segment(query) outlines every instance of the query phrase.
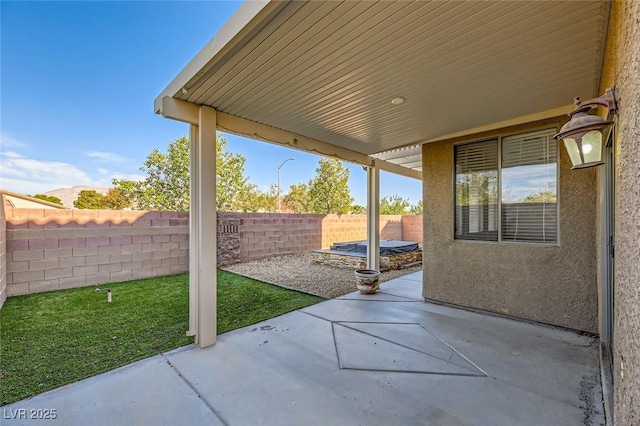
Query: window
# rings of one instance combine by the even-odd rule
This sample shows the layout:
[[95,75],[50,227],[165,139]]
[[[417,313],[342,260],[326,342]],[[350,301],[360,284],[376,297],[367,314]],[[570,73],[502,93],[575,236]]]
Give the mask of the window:
[[502,230],[501,236],[503,241],[512,241],[546,243],[557,243],[557,144],[553,137],[554,131],[541,131],[502,138],[501,196],[502,208],[501,224]]
[[464,240],[505,241],[552,244],[557,242],[558,213],[557,202],[557,143],[553,138],[555,128],[485,141],[455,146],[455,203],[455,238]]
[[498,139],[488,141],[456,146],[455,151],[456,175],[456,228],[455,235],[457,239],[462,239],[492,241],[498,241],[498,166]]

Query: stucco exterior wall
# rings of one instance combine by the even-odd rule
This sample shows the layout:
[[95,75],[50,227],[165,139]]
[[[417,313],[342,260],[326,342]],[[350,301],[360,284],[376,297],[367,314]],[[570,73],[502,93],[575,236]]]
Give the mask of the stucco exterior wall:
[[616,425],[640,425],[640,139],[640,1],[613,1],[611,10],[601,85],[601,90],[616,85],[619,97],[615,147],[615,294],[613,357],[614,379],[614,417]]
[[5,201],[8,201],[12,206],[12,208],[23,209],[66,209],[63,205],[56,206],[51,203],[41,200],[33,200],[4,193],[4,197]]
[[570,172],[570,163],[566,150],[560,148],[559,189],[560,217],[560,244],[555,246],[512,243],[496,243],[453,240],[454,204],[453,147],[456,142],[477,140],[491,136],[512,134],[537,128],[558,126],[564,118],[475,135],[471,137],[423,145],[424,237],[424,273],[423,294],[426,298],[590,332],[597,332],[597,308],[595,219],[596,201],[596,172],[592,169]]

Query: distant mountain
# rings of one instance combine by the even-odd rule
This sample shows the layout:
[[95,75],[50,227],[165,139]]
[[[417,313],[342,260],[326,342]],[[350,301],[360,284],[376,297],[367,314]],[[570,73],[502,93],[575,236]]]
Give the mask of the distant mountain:
[[77,198],[80,192],[84,190],[94,190],[104,195],[106,194],[109,188],[98,187],[84,186],[75,186],[68,188],[61,188],[48,191],[43,193],[47,195],[52,195],[58,197],[62,202],[65,207],[74,208],[73,203]]

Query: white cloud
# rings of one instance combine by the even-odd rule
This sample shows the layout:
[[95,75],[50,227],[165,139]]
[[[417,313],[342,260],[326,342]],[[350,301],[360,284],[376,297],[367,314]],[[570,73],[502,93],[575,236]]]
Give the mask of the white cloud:
[[118,154],[110,152],[96,151],[89,151],[85,153],[88,157],[98,160],[98,162],[105,163],[121,162],[125,161],[125,158]]
[[502,191],[503,200],[507,202],[514,202],[521,201],[530,195],[534,195],[544,191],[550,190],[555,193],[556,187],[556,164],[545,164],[543,165],[532,165],[524,167],[519,167],[503,169],[503,193]]
[[17,192],[29,194],[44,192],[56,188],[69,187],[77,185],[98,186],[93,178],[73,164],[61,162],[36,160],[12,151],[0,153],[2,165],[0,172],[0,187]]
[[3,151],[8,148],[28,148],[29,146],[28,144],[5,134],[0,134],[0,151]]
[[6,151],[2,153],[4,154],[3,155],[7,157],[14,158],[21,158],[22,156],[21,154],[11,151]]
[[[100,167],[86,171],[71,163],[55,161],[48,161],[31,158],[32,149],[30,145],[10,136],[0,133],[0,188],[27,194],[42,193],[53,189],[83,185],[95,187],[112,187],[112,178],[134,180],[142,180],[145,176],[138,174],[129,174],[111,170],[106,167]],[[120,166],[128,159],[116,153],[100,151],[88,151],[84,154],[100,163],[116,163]]]

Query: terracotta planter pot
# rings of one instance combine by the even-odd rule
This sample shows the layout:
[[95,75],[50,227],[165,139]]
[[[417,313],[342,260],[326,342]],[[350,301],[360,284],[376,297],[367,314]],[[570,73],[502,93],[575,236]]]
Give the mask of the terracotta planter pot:
[[357,287],[359,291],[363,294],[375,294],[379,289],[379,282],[380,272],[376,270],[366,269],[355,270],[355,274],[357,281]]

